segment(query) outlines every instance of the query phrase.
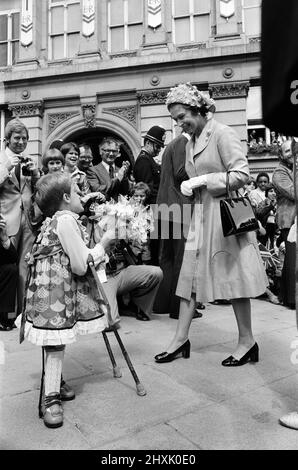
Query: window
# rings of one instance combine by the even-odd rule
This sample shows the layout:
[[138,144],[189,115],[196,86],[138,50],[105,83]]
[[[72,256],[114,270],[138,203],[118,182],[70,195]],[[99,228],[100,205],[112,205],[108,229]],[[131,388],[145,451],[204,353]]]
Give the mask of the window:
[[61,1],[50,0],[49,7],[49,59],[52,60],[74,57],[78,51],[78,45],[81,27],[81,21],[80,0],[69,0]]
[[0,15],[0,67],[4,67],[15,64],[18,58],[19,54],[19,30],[20,12],[11,10],[13,11],[1,12]]
[[248,36],[252,36],[256,37],[261,35],[261,0],[242,0],[243,14],[243,25],[244,33]]
[[172,19],[173,41],[176,44],[183,44],[193,42],[205,42],[209,39],[210,33],[210,0],[184,0],[183,2],[180,0],[172,0]]
[[280,145],[285,137],[273,129],[269,129],[264,126],[262,118],[262,111],[261,86],[253,86],[249,88],[247,100],[247,133],[248,155],[272,155],[277,156]]
[[108,49],[110,53],[121,51],[138,49],[142,42],[143,30],[143,2],[139,0],[109,0],[108,5]]

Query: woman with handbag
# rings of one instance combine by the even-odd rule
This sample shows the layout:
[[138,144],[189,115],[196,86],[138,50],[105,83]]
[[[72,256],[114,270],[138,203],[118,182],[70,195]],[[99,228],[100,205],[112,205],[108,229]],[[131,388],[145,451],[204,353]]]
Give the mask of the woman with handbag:
[[[173,87],[168,94],[166,104],[172,117],[183,130],[193,136],[186,146],[186,171],[190,179],[181,183],[181,192],[187,196],[194,196],[195,204],[177,287],[176,294],[181,298],[179,318],[175,335],[166,351],[155,356],[156,363],[171,362],[181,354],[186,358],[190,355],[190,345],[188,334],[196,302],[209,302],[218,299],[230,299],[235,313],[239,335],[238,344],[233,354],[222,362],[222,366],[239,366],[251,361],[258,362],[258,346],[254,339],[252,331],[250,297],[257,297],[265,291],[268,282],[259,251],[255,233],[251,232],[244,232],[239,235],[224,236],[220,212],[220,201],[226,198],[227,175],[229,175],[229,190],[233,192],[243,187],[249,178],[248,164],[242,149],[240,139],[231,127],[216,122],[212,117],[215,110],[214,101],[189,83]],[[245,205],[254,218],[250,203],[245,199]]]

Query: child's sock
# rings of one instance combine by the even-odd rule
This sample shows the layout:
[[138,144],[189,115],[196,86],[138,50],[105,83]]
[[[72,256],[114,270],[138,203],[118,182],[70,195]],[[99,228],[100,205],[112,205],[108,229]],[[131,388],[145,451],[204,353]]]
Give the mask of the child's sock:
[[60,393],[60,386],[63,360],[64,356],[64,349],[59,351],[46,351],[45,375],[45,395],[49,395],[51,393]]

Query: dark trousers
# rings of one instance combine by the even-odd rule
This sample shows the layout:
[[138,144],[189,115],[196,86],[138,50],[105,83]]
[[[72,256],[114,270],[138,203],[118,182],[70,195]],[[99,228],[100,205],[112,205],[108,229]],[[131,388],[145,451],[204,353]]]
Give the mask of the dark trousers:
[[169,222],[169,237],[160,240],[160,256],[159,258],[160,266],[163,272],[164,278],[160,285],[153,308],[156,313],[166,313],[179,314],[180,298],[175,295],[178,280],[183,259],[185,240],[182,230],[183,230],[182,224],[176,224],[172,222]]
[[0,323],[7,324],[10,320],[7,315],[9,313],[15,311],[16,293],[17,286],[18,280],[18,269],[16,264],[6,264],[1,266],[0,267]]
[[285,254],[284,263],[282,271],[280,291],[280,299],[284,305],[294,309],[295,307],[295,294],[296,282],[295,278],[296,262],[296,243],[292,243],[287,241],[287,237],[290,229],[286,228],[281,230],[280,239],[285,242]]

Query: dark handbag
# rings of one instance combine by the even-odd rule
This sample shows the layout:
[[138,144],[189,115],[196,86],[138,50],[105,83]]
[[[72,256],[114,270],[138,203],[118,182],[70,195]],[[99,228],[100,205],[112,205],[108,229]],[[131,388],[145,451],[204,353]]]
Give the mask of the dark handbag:
[[233,235],[239,235],[251,231],[258,230],[259,226],[249,199],[245,196],[240,196],[236,190],[237,197],[232,197],[230,190],[228,171],[227,173],[227,181],[226,186],[227,198],[220,200],[220,211],[224,238],[225,237]]

